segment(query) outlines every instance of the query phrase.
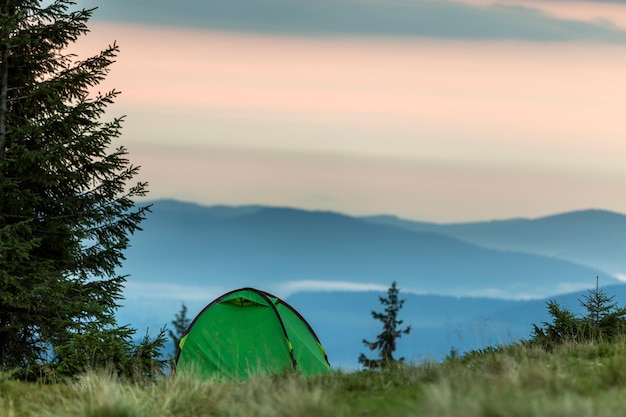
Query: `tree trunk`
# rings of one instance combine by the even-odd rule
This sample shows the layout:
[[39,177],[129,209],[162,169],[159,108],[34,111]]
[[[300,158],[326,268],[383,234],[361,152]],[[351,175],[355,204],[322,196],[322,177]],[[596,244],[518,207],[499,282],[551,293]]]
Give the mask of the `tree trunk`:
[[[0,159],[5,158],[5,152],[7,133],[7,128],[6,123],[8,108],[8,71],[9,67],[8,63],[9,53],[9,33],[2,33],[1,45],[0,78]],[[10,0],[5,0],[0,9],[0,15],[4,14],[7,18],[7,20],[11,17],[10,10]]]
[[8,98],[8,67],[7,63],[8,57],[8,47],[3,44],[2,53],[1,73],[0,90],[0,159],[3,159],[5,155],[6,138],[7,134],[6,119],[8,108],[7,104]]

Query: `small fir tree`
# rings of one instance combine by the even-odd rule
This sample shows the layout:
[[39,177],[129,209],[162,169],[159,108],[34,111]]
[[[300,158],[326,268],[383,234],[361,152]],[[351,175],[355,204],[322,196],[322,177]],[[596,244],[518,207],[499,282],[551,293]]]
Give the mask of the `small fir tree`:
[[183,337],[189,326],[191,321],[187,316],[187,312],[188,310],[186,304],[182,303],[180,312],[175,315],[175,319],[171,323],[173,326],[173,330],[171,329],[168,330],[168,334],[170,339],[173,343],[175,349],[178,349],[181,338]]
[[588,338],[608,338],[610,339],[619,334],[623,334],[626,329],[626,308],[618,308],[618,303],[613,302],[615,296],[609,296],[599,289],[599,280],[596,276],[596,288],[589,290],[587,295],[583,295],[583,300],[579,300],[580,304],[587,311],[587,315],[582,321],[583,327],[588,334]]
[[549,350],[556,345],[571,341],[575,341],[579,339],[581,331],[581,326],[580,319],[573,313],[562,306],[554,300],[549,300],[547,303],[548,312],[552,318],[552,323],[543,322],[541,327],[533,323],[533,332],[531,341],[540,344]]
[[610,341],[618,337],[624,336],[626,332],[626,308],[619,308],[617,303],[613,303],[614,296],[607,296],[605,292],[599,288],[598,276],[595,289],[588,290],[588,294],[583,295],[583,300],[579,299],[580,305],[586,309],[586,316],[580,317],[558,304],[555,300],[550,300],[547,304],[552,319],[552,323],[544,322],[541,327],[533,323],[533,331],[530,343],[537,343],[549,350],[566,342],[574,342],[606,340]]
[[404,334],[409,334],[411,329],[410,325],[403,329],[399,328],[404,322],[398,319],[398,315],[405,301],[404,299],[400,299],[396,281],[394,280],[387,293],[387,297],[379,297],[380,303],[385,307],[383,312],[371,312],[373,318],[383,323],[382,331],[373,342],[363,339],[363,343],[371,351],[379,351],[379,359],[371,359],[362,353],[359,357],[359,363],[368,368],[373,368],[386,367],[398,362],[402,362],[405,358],[394,359],[393,354],[396,349],[397,340]]

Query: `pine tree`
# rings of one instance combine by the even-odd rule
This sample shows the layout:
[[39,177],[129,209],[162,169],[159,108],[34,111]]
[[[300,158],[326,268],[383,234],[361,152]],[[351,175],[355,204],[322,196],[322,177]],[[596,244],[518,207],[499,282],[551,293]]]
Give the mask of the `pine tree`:
[[543,322],[541,327],[533,323],[533,332],[531,342],[539,344],[550,351],[554,346],[569,342],[581,341],[581,319],[577,317],[574,313],[563,307],[556,300],[549,300],[547,303],[548,312],[552,318],[552,323]]
[[369,359],[363,353],[359,357],[359,363],[369,368],[385,367],[404,360],[404,358],[394,359],[393,354],[396,350],[397,340],[404,334],[409,334],[411,327],[409,326],[403,329],[398,329],[404,320],[398,320],[398,315],[405,301],[404,299],[399,299],[399,291],[395,280],[387,291],[387,297],[379,297],[380,303],[385,307],[384,312],[371,312],[373,318],[382,322],[384,328],[373,343],[364,339],[362,343],[372,351],[379,350],[380,359]]
[[[103,121],[107,106],[112,104],[119,92],[94,93],[94,89],[106,76],[118,52],[115,42],[93,57],[82,60],[65,52],[68,46],[88,32],[86,24],[93,10],[70,10],[74,3],[69,0],[56,0],[43,3],[39,0],[0,0],[0,362],[0,369],[19,369],[21,377],[40,372],[42,365],[71,374],[87,367],[112,362],[121,371],[127,371],[134,351],[131,342],[135,331],[126,326],[117,326],[114,314],[122,295],[125,278],[116,273],[132,233],[136,232],[150,207],[136,207],[133,199],[145,195],[147,183],[126,186],[138,173],[138,167],[130,165],[125,147],[111,148],[112,140],[120,136],[122,117]],[[162,333],[154,342],[163,344]]]
[[187,312],[188,310],[186,304],[182,303],[180,312],[175,315],[175,319],[171,322],[173,326],[173,330],[168,330],[168,334],[170,339],[173,343],[175,348],[177,349],[179,345],[181,339],[184,335],[188,328],[190,324],[190,320],[187,316]]
[[599,289],[599,278],[596,276],[596,288],[588,291],[588,294],[583,296],[583,300],[579,300],[581,306],[585,308],[587,312],[586,317],[582,320],[583,326],[590,339],[610,339],[619,334],[623,334],[626,329],[626,308],[618,308],[618,304],[613,301],[616,296],[608,296],[604,291]]
[[551,323],[543,322],[541,327],[533,323],[533,332],[530,342],[540,345],[549,350],[567,342],[592,342],[602,340],[609,341],[623,337],[626,333],[626,308],[618,307],[618,303],[613,303],[614,296],[609,296],[600,288],[597,276],[595,289],[590,289],[579,303],[586,311],[586,316],[578,317],[573,313],[552,300],[547,303],[549,313],[553,319]]

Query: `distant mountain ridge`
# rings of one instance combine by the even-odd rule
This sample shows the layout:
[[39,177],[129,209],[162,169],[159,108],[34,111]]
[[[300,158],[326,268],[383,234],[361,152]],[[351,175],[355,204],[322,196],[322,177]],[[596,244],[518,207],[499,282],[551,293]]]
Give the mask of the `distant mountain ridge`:
[[[577,291],[595,285],[595,275],[620,306],[626,301],[626,287],[601,270],[576,263],[539,255],[481,247],[469,242],[469,237],[482,236],[496,246],[499,236],[504,246],[523,241],[529,247],[547,245],[532,239],[547,239],[558,251],[574,246],[582,231],[588,240],[613,236],[606,228],[618,229],[623,215],[595,211],[567,213],[534,220],[518,219],[493,222],[446,225],[406,221],[392,216],[354,217],[332,212],[261,206],[206,206],[169,200],[157,200],[141,231],[133,236],[122,273],[131,274],[125,290],[126,300],[118,315],[119,320],[140,329],[158,329],[171,321],[183,301],[188,306],[191,318],[222,292],[245,286],[252,286],[272,292],[288,301],[310,322],[327,350],[332,366],[356,369],[358,354],[364,350],[361,339],[376,337],[380,324],[371,318],[370,311],[380,309],[378,298],[393,280],[397,280],[406,302],[400,316],[414,331],[399,341],[398,354],[410,360],[441,359],[454,348],[461,352],[530,337],[532,325],[550,319],[544,302],[553,297],[573,311],[580,312],[578,300],[585,291]],[[506,239],[507,230],[515,234],[513,238]],[[513,300],[530,296],[533,300]],[[602,262],[590,256],[590,262]]]
[[483,222],[441,224],[411,221],[392,216],[368,216],[362,218],[368,221],[420,232],[427,231],[446,235],[488,248],[525,252],[561,259],[603,270],[610,274],[626,275],[626,215],[609,211],[593,209],[559,214],[533,219],[517,219]]
[[154,201],[153,212],[142,225],[143,231],[133,236],[124,269],[134,280],[146,282],[182,282],[195,286],[213,283],[227,283],[231,286],[259,286],[280,291],[281,284],[296,281],[348,282],[386,285],[396,279],[405,289],[417,293],[463,296],[487,296],[503,298],[537,298],[588,287],[599,274],[607,284],[617,282],[600,269],[540,255],[481,247],[453,235],[446,228],[445,233],[433,226],[430,230],[411,231],[405,224],[384,224],[372,218],[365,219],[327,211],[308,211],[290,208],[254,206],[231,207],[225,206],[204,207],[199,205],[168,200]]

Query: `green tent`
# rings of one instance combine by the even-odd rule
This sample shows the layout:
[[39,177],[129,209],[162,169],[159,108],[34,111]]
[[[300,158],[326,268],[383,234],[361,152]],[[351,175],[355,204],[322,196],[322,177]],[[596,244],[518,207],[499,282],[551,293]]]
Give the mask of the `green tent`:
[[330,371],[330,366],[323,348],[313,330],[301,315],[287,303],[268,293],[251,288],[243,288],[222,295],[205,307],[192,322],[180,341],[176,357],[175,374],[193,374],[204,379],[245,379],[251,376],[285,372],[294,369],[304,375],[311,375]]

